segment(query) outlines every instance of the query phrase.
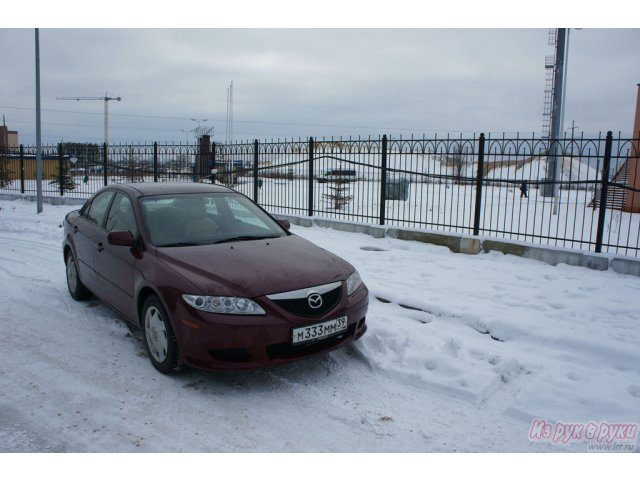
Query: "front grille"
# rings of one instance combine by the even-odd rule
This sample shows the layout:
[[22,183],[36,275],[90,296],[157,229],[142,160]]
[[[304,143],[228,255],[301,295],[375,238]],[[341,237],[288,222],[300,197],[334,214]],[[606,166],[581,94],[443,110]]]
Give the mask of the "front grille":
[[307,296],[299,298],[281,299],[271,299],[275,304],[292,314],[297,316],[312,317],[318,317],[324,315],[336,306],[340,300],[341,286],[334,288],[334,289],[320,295],[322,299],[322,306],[318,308],[311,308]]

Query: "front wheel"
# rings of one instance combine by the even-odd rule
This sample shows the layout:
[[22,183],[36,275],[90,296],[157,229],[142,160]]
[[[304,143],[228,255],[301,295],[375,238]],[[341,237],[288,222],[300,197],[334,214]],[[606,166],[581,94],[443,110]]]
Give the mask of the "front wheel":
[[164,374],[173,373],[179,371],[182,366],[180,360],[177,342],[167,313],[157,296],[152,295],[145,300],[142,313],[143,321],[143,331],[145,347],[151,362],[156,369]]
[[73,252],[69,251],[66,257],[65,263],[66,265],[66,275],[68,290],[73,299],[78,301],[85,300],[91,297],[91,293],[84,285],[80,279],[78,272],[77,266]]

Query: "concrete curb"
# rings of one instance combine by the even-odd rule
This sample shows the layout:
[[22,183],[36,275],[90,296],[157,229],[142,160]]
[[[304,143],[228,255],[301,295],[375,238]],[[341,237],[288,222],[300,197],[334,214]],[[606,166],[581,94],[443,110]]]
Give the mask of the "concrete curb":
[[466,236],[458,236],[445,234],[441,233],[393,228],[386,229],[386,235],[390,237],[405,240],[418,241],[447,247],[455,253],[478,254],[481,249],[481,243],[480,239]]
[[[70,206],[79,205],[83,205],[87,201],[89,197],[85,198],[71,197],[65,196],[55,197],[43,196],[43,203],[54,205],[66,205]],[[31,202],[37,202],[37,196],[30,194],[22,194],[0,193],[0,200],[23,200]]]
[[408,228],[389,228],[367,224],[343,221],[322,218],[275,214],[279,218],[285,218],[293,224],[306,227],[317,226],[341,231],[367,234],[377,238],[389,237],[402,240],[417,241],[447,247],[454,253],[477,254],[482,251],[487,252],[496,251],[546,263],[554,266],[562,263],[572,266],[577,266],[599,271],[604,271],[611,269],[616,272],[640,277],[640,259],[608,254],[601,254],[555,247],[534,245],[522,242],[495,239],[487,237],[476,237],[467,235],[428,231]]
[[601,271],[606,271],[609,267],[609,258],[605,255],[599,255],[593,253],[553,247],[532,246],[528,244],[524,244],[506,241],[499,241],[491,239],[485,239],[482,243],[485,252],[492,251],[499,251],[505,254],[512,254],[526,258],[540,261],[554,266],[560,263],[562,263],[572,266],[579,266]]
[[629,259],[617,257],[610,260],[610,268],[615,271],[619,273],[631,275],[638,276],[640,277],[640,261],[633,261]]
[[360,223],[356,223],[344,222],[327,219],[321,219],[319,218],[314,220],[315,225],[325,228],[330,228],[341,231],[363,233],[373,236],[375,238],[384,238],[386,233],[384,227]]

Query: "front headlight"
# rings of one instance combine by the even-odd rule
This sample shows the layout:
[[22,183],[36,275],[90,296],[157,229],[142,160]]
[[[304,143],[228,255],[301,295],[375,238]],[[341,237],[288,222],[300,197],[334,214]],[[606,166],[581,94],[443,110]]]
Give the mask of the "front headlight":
[[263,315],[267,313],[255,302],[247,298],[237,297],[211,296],[202,296],[185,294],[181,296],[187,304],[196,309],[208,312],[224,314],[247,315]]
[[348,296],[349,296],[356,291],[358,287],[362,284],[362,280],[357,270],[350,275],[346,281],[347,287],[347,292]]

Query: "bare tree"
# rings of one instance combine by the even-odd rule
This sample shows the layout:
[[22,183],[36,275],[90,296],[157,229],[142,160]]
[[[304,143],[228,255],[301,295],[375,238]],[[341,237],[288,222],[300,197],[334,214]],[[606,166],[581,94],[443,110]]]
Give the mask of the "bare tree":
[[453,168],[454,172],[455,180],[456,184],[461,183],[463,177],[463,173],[466,173],[466,167],[468,163],[468,153],[466,147],[464,152],[461,144],[457,144],[454,148],[454,151],[452,155],[447,157]]

